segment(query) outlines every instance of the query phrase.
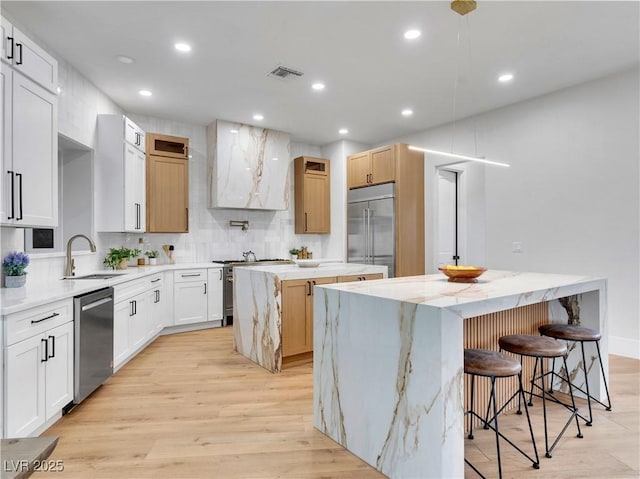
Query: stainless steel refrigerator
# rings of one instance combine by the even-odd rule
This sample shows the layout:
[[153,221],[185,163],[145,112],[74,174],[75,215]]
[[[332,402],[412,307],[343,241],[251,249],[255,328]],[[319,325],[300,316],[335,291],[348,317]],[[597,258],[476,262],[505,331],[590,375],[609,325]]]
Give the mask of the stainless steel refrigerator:
[[395,277],[395,183],[388,183],[348,191],[348,219],[347,256],[348,262],[382,265],[388,266],[388,277]]

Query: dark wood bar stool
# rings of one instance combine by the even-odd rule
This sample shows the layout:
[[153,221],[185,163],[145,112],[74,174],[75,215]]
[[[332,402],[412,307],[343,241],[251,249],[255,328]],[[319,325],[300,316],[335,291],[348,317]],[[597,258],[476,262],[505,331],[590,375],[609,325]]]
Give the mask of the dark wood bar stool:
[[[492,429],[495,433],[499,478],[502,478],[502,469],[500,449],[500,437],[532,462],[534,468],[539,468],[539,459],[531,423],[524,395],[521,364],[517,361],[498,352],[479,349],[464,349],[464,373],[471,375],[470,398],[470,409],[464,413],[469,417],[469,430],[468,439],[473,439],[473,423],[475,417],[481,421],[485,429]],[[530,456],[498,430],[498,416],[517,395],[520,400],[525,401],[525,411],[532,442],[535,459]],[[481,417],[474,409],[475,387],[475,376],[489,377],[491,384],[490,396],[485,416]],[[518,390],[498,409],[496,402],[496,395],[495,384],[496,378],[506,378],[518,375]],[[484,478],[480,471],[465,458],[465,462],[480,476]],[[493,416],[489,419],[491,405]]]
[[[587,426],[591,426],[593,422],[592,408],[591,403],[592,399],[604,407],[607,411],[611,411],[611,401],[604,371],[599,345],[601,334],[597,331],[587,328],[579,326],[566,324],[547,324],[539,327],[539,331],[541,335],[560,340],[579,342],[581,347],[582,359],[582,367],[584,374],[585,385],[586,391],[572,383],[573,388],[585,394],[587,398],[589,415],[588,419],[579,414],[579,415],[585,422]],[[589,386],[587,365],[584,344],[586,342],[594,342],[597,350],[597,356],[601,372],[604,382],[608,405],[605,404],[590,394]],[[551,386],[555,376],[564,382],[568,380],[555,372],[555,358],[552,367],[548,374],[551,374]]]
[[[499,345],[501,349],[520,356],[521,363],[523,356],[535,358],[533,374],[529,396],[529,406],[533,405],[532,396],[542,398],[544,424],[545,444],[545,456],[551,458],[554,449],[574,418],[578,429],[577,437],[582,438],[577,410],[573,394],[573,387],[569,381],[570,405],[561,401],[545,388],[544,381],[546,374],[544,368],[544,360],[562,357],[565,369],[567,371],[566,357],[567,353],[567,346],[563,343],[547,337],[520,334],[503,336],[499,338]],[[562,405],[572,413],[551,446],[549,447],[546,406],[547,400]],[[536,376],[539,365],[541,374]],[[534,388],[542,393],[540,394],[534,393]]]

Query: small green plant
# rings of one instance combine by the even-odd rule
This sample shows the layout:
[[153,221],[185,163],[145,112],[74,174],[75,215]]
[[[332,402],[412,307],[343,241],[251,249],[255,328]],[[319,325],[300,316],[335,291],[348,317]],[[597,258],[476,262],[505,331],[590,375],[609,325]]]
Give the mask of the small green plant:
[[8,254],[4,257],[3,262],[3,268],[6,276],[22,276],[26,274],[25,268],[29,265],[29,256],[21,252],[13,252]]
[[138,249],[131,249],[124,247],[119,248],[110,248],[109,251],[104,260],[103,263],[113,269],[115,269],[119,267],[123,261],[129,261],[129,259],[137,257],[141,251]]
[[152,258],[158,258],[160,253],[156,250],[153,250],[145,252],[145,256],[146,256],[151,259]]
[[289,250],[289,252],[291,255],[295,255],[299,254],[300,250],[294,247]]

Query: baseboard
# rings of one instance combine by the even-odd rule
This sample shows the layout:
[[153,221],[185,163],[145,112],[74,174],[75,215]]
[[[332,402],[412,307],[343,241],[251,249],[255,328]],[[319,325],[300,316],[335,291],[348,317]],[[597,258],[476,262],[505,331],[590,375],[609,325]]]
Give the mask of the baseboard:
[[609,336],[609,342],[608,346],[610,354],[636,359],[640,359],[640,340],[614,336]]

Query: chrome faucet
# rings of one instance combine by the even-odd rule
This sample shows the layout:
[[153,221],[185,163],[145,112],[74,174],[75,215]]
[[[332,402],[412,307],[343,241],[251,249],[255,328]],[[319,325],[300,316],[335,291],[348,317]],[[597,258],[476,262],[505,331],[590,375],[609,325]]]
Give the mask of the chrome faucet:
[[249,252],[243,252],[243,258],[245,262],[249,262],[254,261],[252,262],[257,262],[257,259],[255,253],[251,251],[247,251]]
[[72,243],[75,239],[80,237],[84,238],[88,241],[90,246],[91,252],[96,252],[96,246],[94,242],[87,236],[83,234],[78,234],[69,238],[66,247],[66,263],[65,276],[74,276],[75,267],[75,263],[72,257],[71,252],[71,247]]

